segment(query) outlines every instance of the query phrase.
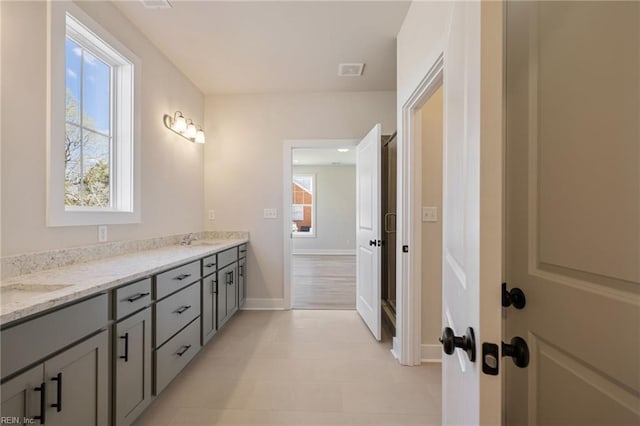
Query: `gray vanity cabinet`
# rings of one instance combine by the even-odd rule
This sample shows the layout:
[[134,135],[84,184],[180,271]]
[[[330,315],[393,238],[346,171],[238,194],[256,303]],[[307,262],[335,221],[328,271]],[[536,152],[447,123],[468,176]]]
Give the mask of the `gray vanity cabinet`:
[[217,302],[218,284],[217,273],[214,273],[202,279],[201,293],[202,299],[202,343],[203,345],[211,339],[217,330]]
[[238,253],[237,269],[238,283],[238,309],[244,306],[246,298],[247,269],[246,267],[247,263],[246,259],[247,255],[247,244],[242,244],[237,247]]
[[108,425],[108,332],[105,330],[6,382],[1,386],[2,400],[2,417],[7,416],[21,418],[17,424],[30,423],[29,419],[34,419],[34,424],[104,426]]
[[218,271],[218,329],[236,312],[238,307],[237,300],[238,295],[237,292],[238,288],[237,277],[237,264],[235,262]]
[[25,419],[35,419],[37,424],[40,418],[41,412],[41,407],[40,400],[43,381],[43,366],[39,365],[0,385],[0,394],[1,398],[0,407],[0,416],[4,419],[8,419],[6,423],[21,425],[25,424]]
[[117,323],[114,329],[114,354],[113,358],[114,378],[114,424],[120,426],[129,425],[144,411],[151,399],[151,354],[152,350],[151,337],[151,308],[147,307],[141,311]]
[[108,349],[108,331],[105,330],[93,337],[63,352],[44,363],[44,377],[47,384],[47,401],[46,424],[64,426],[73,425],[100,426],[108,424],[108,362],[109,358]]

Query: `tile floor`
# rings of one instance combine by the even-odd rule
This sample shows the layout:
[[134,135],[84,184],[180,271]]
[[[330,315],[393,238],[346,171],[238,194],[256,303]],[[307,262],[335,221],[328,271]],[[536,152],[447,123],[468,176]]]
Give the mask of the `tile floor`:
[[417,367],[402,367],[392,358],[388,336],[380,343],[374,341],[368,330],[355,311],[295,310],[291,311],[239,311],[136,422],[138,426],[213,425],[440,425],[441,390],[441,364],[429,364]]

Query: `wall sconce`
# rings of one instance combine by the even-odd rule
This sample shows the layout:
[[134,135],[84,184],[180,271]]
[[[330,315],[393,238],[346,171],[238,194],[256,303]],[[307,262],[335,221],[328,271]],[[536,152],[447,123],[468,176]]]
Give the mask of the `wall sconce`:
[[185,119],[185,118],[180,111],[176,111],[173,117],[165,114],[163,120],[165,127],[166,127],[173,132],[192,142],[201,144],[205,144],[205,136],[201,127],[195,125],[191,119]]

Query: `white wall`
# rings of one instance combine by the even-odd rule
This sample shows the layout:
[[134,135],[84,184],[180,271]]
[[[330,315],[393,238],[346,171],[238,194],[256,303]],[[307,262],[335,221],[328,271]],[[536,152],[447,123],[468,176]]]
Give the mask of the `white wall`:
[[[396,126],[396,92],[343,92],[339,93],[310,93],[231,95],[207,96],[205,124],[207,131],[207,144],[205,148],[205,210],[213,209],[216,213],[216,221],[207,221],[207,230],[248,230],[250,235],[248,298],[283,299],[283,224],[282,219],[283,193],[283,141],[289,139],[357,139],[363,137],[377,122],[381,122],[385,133],[392,133]],[[278,208],[278,219],[262,219],[264,207]]]
[[[47,10],[45,1],[32,2],[1,2],[1,90],[2,205],[1,252],[3,256],[21,253],[97,243],[97,226],[47,228],[45,224],[46,199],[46,154]],[[162,122],[163,114],[180,110],[199,123],[203,123],[204,98],[201,92],[165,57],[109,2],[79,2],[80,7],[137,55],[142,60],[142,182],[142,224],[109,226],[109,240],[139,239],[203,229],[203,148],[182,139],[165,129]]]
[[306,237],[294,238],[292,246],[294,254],[299,251],[309,252],[314,251],[321,253],[334,251],[339,253],[350,252],[355,253],[356,213],[356,181],[355,166],[293,166],[293,174],[316,175],[316,184],[313,193],[316,211],[315,237]]
[[442,331],[442,196],[443,98],[443,91],[442,86],[427,102],[421,110],[422,116],[421,130],[422,142],[422,206],[435,206],[438,210],[438,222],[422,222],[422,330],[422,344],[433,345],[439,354],[441,350],[438,340]]

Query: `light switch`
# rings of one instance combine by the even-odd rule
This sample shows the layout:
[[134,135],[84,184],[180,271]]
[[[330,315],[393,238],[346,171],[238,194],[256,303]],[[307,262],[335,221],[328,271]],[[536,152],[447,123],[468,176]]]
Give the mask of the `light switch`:
[[425,222],[437,222],[438,220],[438,211],[437,207],[422,207],[422,221]]
[[264,210],[263,217],[269,219],[273,219],[277,218],[277,209],[275,208],[265,208]]
[[208,213],[208,219],[212,221],[215,220],[215,211],[213,210],[209,210]]

